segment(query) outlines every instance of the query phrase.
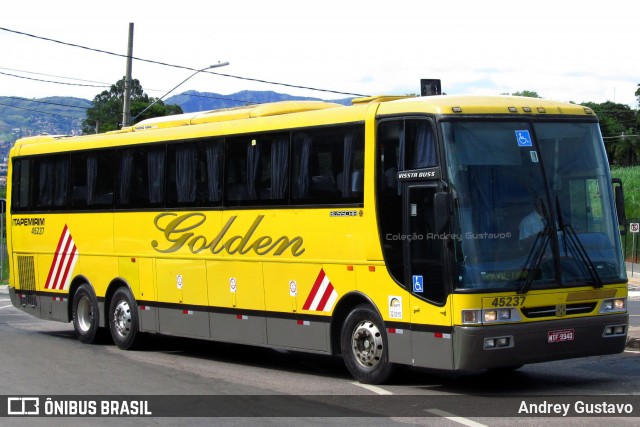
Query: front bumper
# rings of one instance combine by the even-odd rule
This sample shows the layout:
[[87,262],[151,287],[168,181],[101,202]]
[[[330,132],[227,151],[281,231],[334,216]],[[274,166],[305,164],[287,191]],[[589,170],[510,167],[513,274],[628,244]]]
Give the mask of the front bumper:
[[[516,366],[533,363],[589,356],[623,353],[626,344],[628,325],[628,313],[593,317],[491,326],[454,326],[454,370],[475,370]],[[549,331],[573,330],[573,340],[549,343]],[[510,346],[485,349],[485,338],[509,337]],[[609,326],[620,326],[625,325],[623,334],[605,336],[605,328]]]

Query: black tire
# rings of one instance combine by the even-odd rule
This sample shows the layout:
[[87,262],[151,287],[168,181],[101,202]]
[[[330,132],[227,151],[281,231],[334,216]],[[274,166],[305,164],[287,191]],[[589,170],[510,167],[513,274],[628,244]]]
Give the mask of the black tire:
[[394,369],[394,365],[388,361],[388,347],[386,333],[383,321],[375,310],[368,304],[362,304],[357,306],[350,312],[342,326],[341,337],[341,350],[346,367],[355,379],[365,384],[380,384],[388,380]]
[[98,302],[95,293],[90,285],[86,284],[80,285],[73,297],[72,314],[72,319],[75,333],[77,337],[81,342],[89,344],[94,343],[98,335],[99,325],[99,315]]
[[139,343],[140,339],[137,306],[134,298],[126,287],[120,287],[115,292],[111,300],[109,311],[109,327],[114,343],[121,349],[126,350],[133,349]]

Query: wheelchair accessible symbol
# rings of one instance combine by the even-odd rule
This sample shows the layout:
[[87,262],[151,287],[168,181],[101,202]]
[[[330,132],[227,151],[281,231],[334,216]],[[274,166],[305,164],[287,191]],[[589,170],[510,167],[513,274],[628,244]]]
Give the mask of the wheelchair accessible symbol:
[[528,130],[516,130],[515,132],[519,148],[520,147],[531,147],[532,145],[532,140],[530,134]]
[[413,280],[413,292],[416,293],[420,293],[424,292],[423,280],[423,276],[421,275],[414,275],[412,276]]

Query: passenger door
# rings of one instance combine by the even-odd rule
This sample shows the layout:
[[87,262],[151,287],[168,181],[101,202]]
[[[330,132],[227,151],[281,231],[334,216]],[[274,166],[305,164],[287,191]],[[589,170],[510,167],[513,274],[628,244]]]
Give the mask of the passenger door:
[[437,230],[435,222],[435,197],[438,190],[436,183],[425,185],[404,183],[404,224],[405,282],[411,294],[410,301],[412,332],[412,350],[414,364],[436,368],[450,369],[452,362],[451,314],[447,303],[447,294],[445,276],[445,253],[451,234]]

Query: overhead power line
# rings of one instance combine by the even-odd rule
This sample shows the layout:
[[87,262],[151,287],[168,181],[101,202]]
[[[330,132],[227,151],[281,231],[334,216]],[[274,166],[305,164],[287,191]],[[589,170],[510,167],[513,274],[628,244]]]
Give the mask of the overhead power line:
[[10,71],[15,72],[42,76],[49,77],[61,78],[61,79],[78,81],[88,83],[92,83],[104,85],[110,85],[110,83],[83,79],[62,76],[36,72],[14,69],[12,68],[0,67],[0,70]]
[[110,86],[84,84],[64,82],[40,79],[30,77],[22,76],[17,75],[0,71],[0,74],[3,75],[19,78],[29,80],[56,84],[72,86],[91,87],[102,88]]
[[[262,79],[238,76],[229,74],[210,71],[202,71],[205,73],[231,78],[268,84],[277,85],[293,88],[310,90],[351,96],[364,97],[369,95],[358,94],[319,88],[270,81]],[[120,57],[127,58],[127,55],[89,47],[73,43],[66,42],[46,37],[39,36],[24,32],[10,29],[0,26],[0,30],[37,39],[95,52]],[[198,71],[198,69],[159,61],[151,60],[132,56],[132,59],[143,62],[192,71]]]
[[[5,70],[28,74],[59,78],[67,80],[72,80],[91,83],[95,83],[100,85],[94,87],[109,87],[113,84],[109,84],[109,83],[69,77],[29,71],[14,69],[12,68],[0,67],[0,70]],[[247,104],[251,101],[242,100],[226,97],[218,97],[200,94],[201,93],[185,93],[176,95],[178,96],[184,96],[206,98]],[[84,86],[86,85],[71,83],[65,83],[46,80],[32,79],[40,81],[61,84]],[[29,79],[28,77],[0,72],[0,74],[6,75],[18,78]],[[145,89],[149,92],[161,92],[165,94],[166,90],[154,89]],[[28,99],[22,98],[20,98],[26,100]]]

